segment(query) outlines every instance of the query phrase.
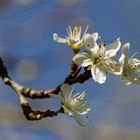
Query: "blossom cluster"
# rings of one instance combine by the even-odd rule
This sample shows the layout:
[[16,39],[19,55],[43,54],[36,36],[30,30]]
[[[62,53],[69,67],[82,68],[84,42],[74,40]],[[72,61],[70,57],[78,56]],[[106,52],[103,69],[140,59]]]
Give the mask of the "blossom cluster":
[[[68,26],[67,31],[68,35],[64,38],[59,37],[59,35],[55,33],[53,34],[53,38],[56,42],[63,43],[73,48],[74,54],[73,60],[76,65],[80,68],[84,68],[90,71],[93,79],[96,83],[102,84],[106,82],[107,75],[108,73],[119,76],[123,83],[127,85],[129,85],[133,83],[136,84],[140,84],[140,78],[139,74],[140,70],[140,60],[136,58],[135,57],[136,53],[130,57],[129,54],[130,43],[127,43],[123,45],[121,43],[120,38],[118,38],[113,42],[108,44],[104,44],[100,39],[101,38],[97,32],[91,34],[87,33],[88,27],[88,25],[86,29],[82,36],[81,35],[82,31],[82,27],[80,26],[75,26],[73,30],[72,30],[70,26]],[[83,100],[86,94],[85,90],[82,94],[78,95],[77,94],[73,96],[73,92],[74,90],[67,84],[63,84],[61,87],[61,95],[55,95],[55,99],[56,98],[60,99],[62,107],[65,113],[69,115],[74,117],[77,122],[81,125],[84,125],[84,123],[81,119],[80,116],[86,114],[91,110],[90,105],[87,101]],[[121,55],[119,59],[117,61],[116,58],[115,58],[120,49],[121,51]],[[80,48],[83,47],[82,51],[81,52]],[[54,95],[51,96],[54,97]]]

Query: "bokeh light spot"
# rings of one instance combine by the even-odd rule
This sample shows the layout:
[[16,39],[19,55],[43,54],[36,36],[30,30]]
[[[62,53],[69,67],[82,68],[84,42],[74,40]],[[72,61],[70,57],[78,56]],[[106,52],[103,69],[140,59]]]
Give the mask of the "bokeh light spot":
[[20,79],[28,81],[32,80],[37,76],[38,72],[38,67],[36,63],[34,61],[25,59],[26,60],[23,60],[17,65],[16,70],[17,75]]

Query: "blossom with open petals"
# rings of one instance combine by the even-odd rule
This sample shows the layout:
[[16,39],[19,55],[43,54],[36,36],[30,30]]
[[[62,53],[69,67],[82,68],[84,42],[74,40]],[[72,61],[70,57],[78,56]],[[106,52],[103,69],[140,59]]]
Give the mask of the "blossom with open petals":
[[86,124],[84,123],[86,122],[82,121],[81,116],[88,113],[91,110],[90,105],[87,101],[84,100],[85,95],[86,97],[86,93],[85,91],[80,94],[80,93],[74,95],[72,94],[76,92],[67,84],[63,84],[61,87],[61,94],[60,96],[56,95],[52,95],[50,96],[56,98],[56,96],[61,100],[61,104],[63,108],[65,114],[66,113],[68,115],[73,116],[78,123],[83,126]]
[[[87,37],[87,32],[86,34],[88,27],[87,25],[87,27],[82,37],[81,38],[82,27],[80,26],[74,26],[73,32],[70,26],[68,26],[67,29],[68,36],[65,37],[67,38],[62,38],[57,35],[59,34],[54,33],[53,35],[53,39],[58,42],[61,43],[67,44],[67,45],[72,47],[74,51],[74,52],[78,52],[80,48],[84,45],[83,40],[83,39],[85,36],[86,35]],[[94,33],[93,36],[93,38],[96,38],[96,35],[98,34]]]
[[101,84],[105,82],[106,78],[106,74],[109,72],[116,75],[120,75],[122,72],[121,68],[113,59],[120,48],[121,47],[121,43],[119,37],[117,40],[112,43],[109,44],[105,46],[103,44],[99,45],[95,45],[92,47],[93,46],[87,47],[87,52],[82,52],[75,55],[73,59],[74,62],[81,67],[88,67],[88,70],[91,70],[91,72],[93,79],[97,82]]
[[90,105],[87,101],[84,100],[85,95],[86,97],[86,93],[85,91],[80,94],[81,93],[75,94],[73,97],[74,90],[72,89],[71,88],[68,84],[63,84],[61,88],[61,102],[63,109],[64,107],[64,112],[69,115],[73,116],[77,122],[81,125],[85,125],[85,123],[81,120],[80,116],[86,114],[91,110]]
[[120,65],[122,66],[123,70],[121,77],[121,80],[127,85],[132,84],[130,83],[140,84],[140,76],[138,74],[140,71],[140,60],[139,60],[136,58],[133,57],[137,54],[136,53],[132,56],[130,57],[128,56],[128,52],[130,47],[130,43],[126,43],[122,48],[122,52],[121,56],[119,60]]

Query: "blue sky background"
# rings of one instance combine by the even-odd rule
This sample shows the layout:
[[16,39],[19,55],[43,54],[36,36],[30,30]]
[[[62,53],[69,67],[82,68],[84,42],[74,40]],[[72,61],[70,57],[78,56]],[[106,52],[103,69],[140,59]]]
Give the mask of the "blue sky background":
[[[66,77],[69,72],[71,59],[73,55],[71,48],[62,44],[59,44],[53,41],[52,34],[57,33],[64,38],[67,35],[65,30],[68,25],[82,25],[84,31],[86,25],[90,25],[88,33],[99,32],[103,40],[109,43],[120,37],[123,44],[129,41],[131,44],[130,53],[132,54],[137,51],[138,53],[137,57],[139,58],[140,48],[139,50],[140,38],[139,40],[140,32],[140,19],[139,15],[140,11],[140,0],[67,0],[4,0],[0,0],[0,56],[2,56],[5,61],[11,76],[20,83],[27,87],[31,87],[35,89],[47,88],[48,89],[57,85]],[[87,118],[85,118],[89,124],[87,127],[83,128],[77,125],[74,120],[64,115],[61,115],[55,118],[49,118],[36,122],[30,122],[26,121],[21,111],[18,99],[15,93],[0,80],[0,136],[2,140],[10,140],[8,139],[18,140],[27,139],[42,140],[46,138],[50,139],[71,140],[85,139],[92,140],[117,139],[123,139],[124,137],[129,140],[134,136],[136,140],[140,138],[139,132],[140,130],[140,110],[140,87],[135,85],[125,86],[118,77],[109,75],[108,76],[106,83],[102,85],[97,84],[91,79],[83,84],[82,85],[78,84],[75,85],[76,90],[81,92],[86,89],[88,93],[87,98],[91,103],[92,109]],[[40,100],[30,101],[34,109],[38,109],[57,108],[58,103],[52,100],[45,100]]]

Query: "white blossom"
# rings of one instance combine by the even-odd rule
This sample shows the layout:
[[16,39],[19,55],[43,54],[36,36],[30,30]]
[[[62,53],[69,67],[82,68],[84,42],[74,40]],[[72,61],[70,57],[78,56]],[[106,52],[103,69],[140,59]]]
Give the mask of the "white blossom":
[[139,60],[136,58],[133,57],[137,54],[135,53],[133,56],[129,57],[128,52],[130,47],[130,43],[125,43],[127,44],[124,44],[122,48],[122,52],[121,56],[119,60],[119,62],[123,70],[121,77],[121,80],[127,85],[129,85],[133,83],[138,84],[140,84],[140,76],[138,74],[140,71],[140,60]]
[[63,84],[61,87],[61,94],[60,96],[56,95],[50,95],[51,97],[60,99],[62,107],[63,107],[64,111],[67,115],[73,116],[78,123],[83,126],[85,125],[85,123],[81,118],[82,115],[86,114],[91,110],[90,105],[87,101],[84,100],[84,98],[86,95],[86,91],[85,91],[81,93],[82,94],[78,93],[74,95],[72,95],[76,92],[67,84]]
[[[91,70],[91,72],[93,79],[97,82],[101,84],[105,82],[106,78],[106,74],[109,72],[116,75],[120,75],[122,72],[122,70],[119,64],[116,63],[113,59],[117,53],[121,46],[121,43],[119,37],[117,40],[112,43],[109,44],[105,46],[101,44],[102,45],[97,45],[91,46],[92,44],[88,47],[87,48],[87,52],[82,52],[75,55],[73,59],[74,62],[81,67],[88,67],[88,70]],[[93,43],[95,43],[94,40]]]
[[57,35],[59,34],[54,33],[53,35],[53,39],[58,42],[61,43],[67,44],[67,45],[72,47],[74,51],[78,51],[76,50],[80,51],[79,50],[83,45],[83,38],[87,31],[88,27],[87,25],[87,27],[82,37],[81,38],[82,27],[80,26],[74,26],[73,31],[72,30],[70,26],[68,26],[66,30],[67,30],[68,36],[65,37],[67,38],[62,38]]

